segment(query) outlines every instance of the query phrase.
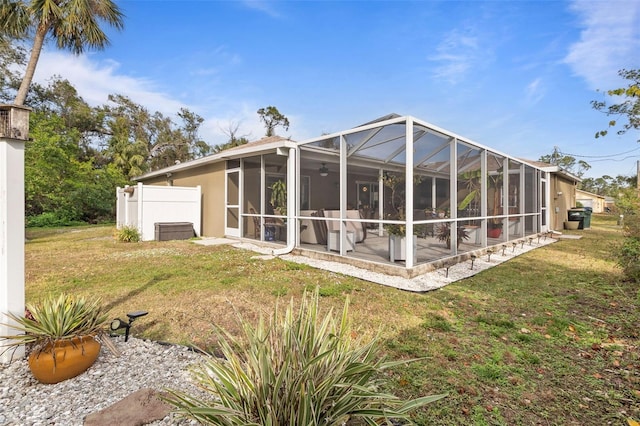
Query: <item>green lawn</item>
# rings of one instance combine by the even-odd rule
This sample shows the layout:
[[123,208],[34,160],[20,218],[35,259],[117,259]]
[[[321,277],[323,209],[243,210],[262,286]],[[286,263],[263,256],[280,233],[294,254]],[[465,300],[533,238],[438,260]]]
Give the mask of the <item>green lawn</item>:
[[26,248],[27,300],[31,300],[47,293],[64,291],[101,296],[116,317],[140,308],[151,312],[132,327],[135,336],[213,348],[211,325],[215,323],[237,332],[236,312],[249,319],[271,312],[278,299],[300,298],[304,290],[319,286],[324,309],[340,309],[348,296],[351,301],[350,311],[355,327],[362,336],[372,335],[382,328],[387,355],[393,359],[428,356],[427,360],[394,370],[388,377],[392,392],[405,397],[448,392],[448,397],[415,414],[417,424],[544,425],[626,424],[628,418],[640,419],[640,310],[640,285],[624,282],[612,258],[612,248],[622,237],[615,217],[593,215],[591,230],[574,232],[585,236],[580,240],[564,240],[526,254],[477,275],[426,295],[409,293],[285,261],[252,259],[255,254],[226,246],[206,247],[186,241],[132,243],[115,243],[112,226],[29,231]]

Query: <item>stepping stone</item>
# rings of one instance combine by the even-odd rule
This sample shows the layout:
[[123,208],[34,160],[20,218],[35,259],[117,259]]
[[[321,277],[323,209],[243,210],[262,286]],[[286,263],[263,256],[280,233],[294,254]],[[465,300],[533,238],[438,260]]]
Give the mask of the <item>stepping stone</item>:
[[85,417],[84,426],[110,426],[114,425],[139,426],[147,424],[157,420],[161,420],[169,414],[172,408],[169,404],[160,399],[160,393],[150,388],[145,388],[137,391],[108,407]]

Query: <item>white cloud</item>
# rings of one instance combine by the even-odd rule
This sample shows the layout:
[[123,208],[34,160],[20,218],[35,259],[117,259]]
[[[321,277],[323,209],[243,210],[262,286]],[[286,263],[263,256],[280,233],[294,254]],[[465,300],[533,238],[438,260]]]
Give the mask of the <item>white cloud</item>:
[[[194,76],[212,76],[220,74],[226,68],[240,66],[243,62],[242,57],[236,52],[230,51],[228,47],[224,45],[221,45],[211,51],[204,52],[198,51],[193,54],[194,58],[194,63],[188,68],[188,72]],[[215,66],[203,66],[202,63],[213,63],[218,64]]]
[[[205,117],[206,119],[202,126],[202,134],[206,141],[211,144],[221,144],[226,142],[228,135],[224,133],[229,129],[230,125],[238,125],[237,137],[244,136],[251,140],[256,140],[263,136],[265,131],[263,126],[260,122],[256,112],[257,110],[245,102],[241,102],[235,105],[229,105],[224,109],[226,113],[222,114],[212,113],[209,117]],[[209,139],[204,135],[210,135]]]
[[595,1],[577,0],[572,3],[571,8],[579,17],[581,27],[580,40],[571,46],[564,62],[570,65],[574,73],[584,78],[591,89],[608,89],[617,87],[619,83],[618,70],[624,68],[637,68],[637,59],[640,54],[640,1]]
[[[210,135],[210,139],[204,138],[211,145],[222,144],[228,141],[228,131],[230,126],[238,126],[236,137],[246,136],[251,142],[257,140],[265,136],[265,129],[264,125],[260,120],[255,107],[255,103],[246,102],[242,102],[232,106],[230,104],[225,110],[225,114],[217,115],[212,115],[206,119],[202,126],[202,136]],[[305,120],[296,115],[287,115],[290,125],[290,129],[296,129],[296,135],[292,134],[291,130],[287,131],[281,127],[277,127],[275,131],[277,135],[285,137],[291,137],[298,142],[311,137],[305,131],[300,123]]]
[[494,116],[484,124],[487,129],[503,129],[507,127],[511,123],[512,123],[517,114],[512,112],[504,115],[500,115]]
[[[76,89],[81,97],[92,106],[107,104],[109,94],[119,94],[129,97],[132,101],[145,107],[152,112],[158,111],[173,118],[180,108],[187,108],[199,114],[205,119],[200,129],[200,136],[211,146],[228,142],[228,136],[225,132],[231,124],[239,124],[237,136],[245,136],[250,140],[257,140],[264,136],[265,129],[256,112],[260,102],[233,98],[216,97],[210,102],[189,105],[157,89],[159,84],[153,80],[123,75],[117,62],[113,61],[96,62],[91,55],[76,56],[69,53],[58,51],[44,51],[41,55],[34,80],[39,83],[46,85],[53,76],[59,76],[68,80]],[[297,128],[298,117],[290,115],[291,128]],[[277,133],[283,136],[290,136],[291,132],[278,128]],[[198,73],[206,74],[207,70],[198,70]]]
[[118,74],[119,64],[113,61],[108,61],[101,63],[92,62],[91,57],[86,55],[76,56],[68,53],[57,51],[49,52],[45,50],[40,57],[34,80],[45,85],[55,74],[70,81],[84,100],[94,106],[105,104],[109,94],[122,94],[153,111],[159,111],[165,114],[175,114],[184,104],[157,90],[154,86],[154,82],[143,78],[139,78]]
[[255,108],[250,106],[247,102],[219,99],[213,107],[201,105],[188,105],[172,96],[159,90],[157,83],[149,79],[132,77],[119,73],[119,65],[116,61],[95,62],[90,55],[75,56],[65,52],[56,51],[50,52],[46,51],[41,54],[34,80],[41,84],[47,84],[52,77],[58,75],[67,80],[75,87],[81,97],[92,106],[107,104],[109,94],[122,94],[153,112],[158,111],[173,118],[180,108],[187,108],[201,115],[206,120],[201,127],[201,137],[208,143],[212,145],[226,142],[226,137],[222,129],[228,128],[228,122],[241,123],[240,135],[249,134],[250,139],[258,138],[265,132],[259,120]]
[[526,86],[525,91],[525,100],[528,105],[532,105],[537,103],[543,98],[545,93],[542,82],[542,78],[536,78]]
[[243,3],[246,6],[251,9],[257,10],[264,13],[273,18],[279,18],[282,16],[276,9],[273,2],[266,0],[244,0]]
[[477,35],[463,34],[457,29],[447,34],[447,35],[436,48],[436,54],[429,57],[430,60],[439,64],[434,71],[434,77],[447,81],[453,85],[464,78],[467,72],[475,68],[481,61],[481,57]]

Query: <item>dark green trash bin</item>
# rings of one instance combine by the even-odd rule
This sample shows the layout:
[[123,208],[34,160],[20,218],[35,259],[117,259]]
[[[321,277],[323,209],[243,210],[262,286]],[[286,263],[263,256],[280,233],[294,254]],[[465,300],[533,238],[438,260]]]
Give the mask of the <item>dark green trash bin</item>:
[[584,207],[584,229],[589,229],[591,226],[591,218],[593,211],[592,207]]
[[568,220],[571,221],[579,221],[578,229],[584,229],[585,209],[583,208],[573,208],[568,210]]

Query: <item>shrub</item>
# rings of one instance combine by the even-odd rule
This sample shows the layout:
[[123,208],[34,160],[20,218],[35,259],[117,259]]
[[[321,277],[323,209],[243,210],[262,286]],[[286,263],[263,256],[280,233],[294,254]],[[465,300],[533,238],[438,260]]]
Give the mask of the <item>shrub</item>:
[[122,226],[121,228],[116,230],[116,237],[117,241],[122,242],[138,242],[142,239],[139,231],[136,227],[130,226]]
[[627,278],[636,282],[640,281],[640,238],[636,237],[626,237],[618,250],[617,263],[623,270]]
[[615,202],[615,206],[617,210],[625,216],[625,220],[629,216],[638,213],[638,202],[639,202],[637,190],[636,188],[626,188],[621,190],[616,198]]
[[317,288],[312,297],[304,296],[297,315],[292,301],[282,317],[276,309],[267,325],[262,318],[255,327],[240,319],[245,341],[241,342],[218,328],[219,344],[224,358],[210,358],[194,370],[194,376],[204,390],[211,394],[211,398],[206,400],[177,391],[170,391],[169,402],[176,406],[179,413],[205,424],[222,425],[298,425],[392,424],[390,418],[408,420],[408,411],[441,398],[446,395],[428,396],[409,401],[403,401],[396,397],[379,391],[381,373],[388,368],[409,361],[387,362],[379,357],[379,340],[377,336],[366,343],[354,340],[347,317],[348,305],[346,301],[340,321],[336,321],[331,311],[321,320],[318,316],[318,304],[319,296]]
[[74,220],[67,217],[59,212],[47,212],[34,216],[28,216],[26,219],[26,227],[41,227],[46,228],[50,227],[71,226],[86,225],[86,223],[78,220]]
[[623,243],[615,250],[617,264],[622,268],[627,278],[636,282],[640,281],[640,201],[635,193],[625,193],[625,197],[619,197],[617,201],[620,201],[621,211],[625,211],[624,220],[624,238]]

